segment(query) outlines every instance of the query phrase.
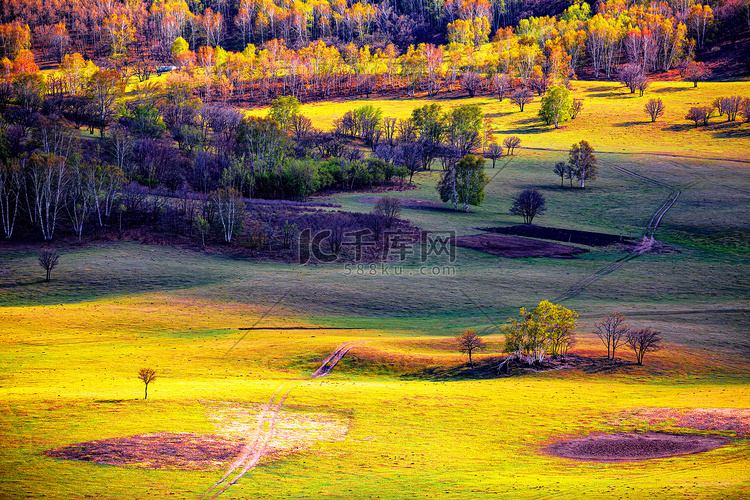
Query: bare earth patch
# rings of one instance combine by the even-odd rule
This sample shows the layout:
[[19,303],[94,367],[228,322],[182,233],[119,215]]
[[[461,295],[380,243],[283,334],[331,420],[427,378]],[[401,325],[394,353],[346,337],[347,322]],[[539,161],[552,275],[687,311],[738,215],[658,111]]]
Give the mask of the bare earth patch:
[[[345,418],[332,414],[306,413],[298,413],[283,409],[276,416],[274,435],[270,440],[266,452],[266,457],[278,458],[308,448],[318,441],[335,441],[343,439],[348,431],[348,422]],[[213,401],[204,403],[208,406],[208,416],[214,423],[219,435],[245,443],[251,440],[257,429],[258,419],[265,405],[247,405],[231,402],[217,402]]]
[[529,257],[549,257],[570,258],[577,254],[588,252],[587,250],[575,247],[544,241],[515,236],[486,233],[481,234],[457,237],[455,245],[485,252],[490,254],[508,258]]
[[[216,434],[173,433],[165,432],[107,439],[74,444],[47,451],[46,455],[50,457],[137,468],[210,469],[224,468],[242,452],[245,445],[252,443],[264,405],[246,405],[230,402],[206,402],[208,418],[215,424]],[[308,448],[318,441],[333,441],[343,439],[348,430],[348,422],[345,418],[314,413],[299,413],[283,410],[276,417],[275,432],[264,453],[264,459],[276,459]]]
[[713,436],[699,436],[683,434],[676,434],[649,432],[641,434],[636,433],[594,434],[585,437],[573,439],[551,445],[545,449],[548,453],[565,458],[581,460],[604,462],[621,461],[636,461],[703,452],[718,448],[730,442],[729,438]]
[[142,468],[156,468],[201,469],[222,467],[238,454],[242,448],[242,443],[232,441],[220,436],[185,433],[165,433],[146,434],[80,443],[47,451],[46,454],[51,457],[91,462],[110,465],[131,466]]

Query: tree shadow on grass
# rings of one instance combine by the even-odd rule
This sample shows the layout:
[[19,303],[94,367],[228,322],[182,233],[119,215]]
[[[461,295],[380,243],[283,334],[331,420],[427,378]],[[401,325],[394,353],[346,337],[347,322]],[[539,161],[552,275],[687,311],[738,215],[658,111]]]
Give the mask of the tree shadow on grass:
[[600,93],[588,94],[587,97],[611,98],[620,99],[626,99],[631,97],[635,94],[627,93],[623,93],[616,91],[612,91],[614,92]]
[[642,126],[651,123],[650,121],[629,121],[625,122],[617,123],[613,124],[614,127],[623,128],[627,128],[635,126]]
[[437,367],[429,367],[414,373],[405,374],[401,378],[411,380],[453,381],[491,379],[521,376],[567,369],[577,369],[590,374],[626,372],[632,367],[637,366],[636,363],[619,359],[611,360],[604,357],[600,358],[569,354],[555,358],[547,357],[543,362],[530,365],[512,360],[509,367],[505,365],[502,371],[498,369],[505,359],[504,355],[484,358],[475,362],[473,367],[466,363],[457,366]]
[[[38,279],[34,280],[20,282],[0,283],[0,289],[12,289],[21,288],[29,286],[43,284],[47,281],[43,278]],[[54,281],[54,278],[51,280]]]
[[692,89],[694,87],[667,87],[659,89],[652,91],[655,93],[671,93],[684,91]]
[[741,122],[725,122],[714,127],[713,137],[725,139],[736,139],[750,137],[750,128],[743,128]]
[[474,362],[474,368],[468,362],[460,365],[452,366],[444,366],[428,367],[419,371],[405,374],[401,378],[408,380],[454,381],[487,379],[498,378],[497,367],[502,361],[503,357],[492,357],[480,359]]
[[514,111],[501,111],[503,112],[498,112],[488,113],[484,116],[486,116],[490,118],[501,118],[517,113]]
[[518,134],[533,134],[546,132],[550,130],[548,125],[544,124],[537,116],[522,119],[515,122],[516,128],[503,129],[503,133],[507,135]]
[[701,127],[695,127],[695,125],[690,123],[683,124],[673,124],[662,128],[661,131],[678,132],[682,132]]
[[610,85],[595,87],[588,89],[588,92],[599,92],[614,91],[620,88],[620,86],[618,85],[612,84],[614,85]]

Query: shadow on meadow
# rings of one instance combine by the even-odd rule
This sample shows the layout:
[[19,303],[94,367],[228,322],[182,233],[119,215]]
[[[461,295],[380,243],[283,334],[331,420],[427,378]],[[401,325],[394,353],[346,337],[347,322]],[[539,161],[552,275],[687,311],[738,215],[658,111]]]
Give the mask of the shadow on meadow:
[[516,128],[507,128],[503,130],[503,133],[508,135],[521,134],[537,134],[546,132],[550,130],[548,126],[543,123],[537,115],[531,117],[518,120],[513,124]]
[[610,86],[607,86],[593,87],[587,90],[590,92],[609,92],[614,91],[620,88],[619,85],[614,85]]
[[612,360],[605,358],[590,357],[573,354],[553,358],[549,357],[540,363],[526,364],[512,359],[508,366],[503,363],[507,359],[503,356],[494,356],[480,359],[475,362],[473,367],[468,363],[452,366],[429,367],[413,373],[404,374],[401,378],[408,380],[452,381],[492,379],[522,376],[537,373],[552,372],[569,369],[576,369],[588,374],[607,374],[626,371],[631,367],[638,366],[634,362],[618,359]]
[[652,92],[656,93],[669,93],[680,92],[689,90],[694,87],[666,87],[658,89],[657,89]]
[[628,128],[636,126],[645,126],[652,122],[646,120],[644,121],[629,121],[625,122],[615,123],[611,126],[621,128]]
[[719,139],[737,139],[750,137],[750,127],[742,127],[742,124],[735,122],[726,122],[714,127],[713,137]]
[[692,123],[683,123],[681,124],[673,124],[662,128],[661,131],[672,132],[685,132],[692,129],[699,128]]

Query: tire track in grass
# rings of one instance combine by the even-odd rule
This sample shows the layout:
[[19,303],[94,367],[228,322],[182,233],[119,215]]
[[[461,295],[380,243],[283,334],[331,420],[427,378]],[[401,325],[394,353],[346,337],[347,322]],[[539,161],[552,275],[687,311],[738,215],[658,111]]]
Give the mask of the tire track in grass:
[[618,269],[628,262],[651,250],[654,243],[654,237],[657,229],[663,217],[673,206],[681,194],[679,189],[669,184],[648,177],[608,161],[601,161],[600,163],[618,172],[644,182],[651,183],[670,191],[669,196],[654,213],[645,229],[642,241],[627,255],[618,259],[574,285],[566,292],[554,299],[554,302],[563,302],[575,297],[594,282]]
[[[285,401],[293,389],[298,386],[300,380],[310,380],[327,376],[344,356],[353,348],[371,340],[358,340],[346,343],[340,346],[329,355],[315,372],[305,379],[296,379],[289,381],[284,381],[275,391],[259,416],[256,430],[251,443],[245,446],[238,457],[234,460],[225,474],[205,492],[197,498],[202,499],[219,488],[222,483],[227,483],[208,499],[213,500],[219,496],[246,474],[250,469],[256,466],[265,453],[271,440],[275,433],[276,420]],[[268,420],[270,416],[269,428],[264,433],[264,428]],[[276,401],[277,396],[287,387],[280,399]],[[235,477],[227,482],[230,477],[236,473]]]

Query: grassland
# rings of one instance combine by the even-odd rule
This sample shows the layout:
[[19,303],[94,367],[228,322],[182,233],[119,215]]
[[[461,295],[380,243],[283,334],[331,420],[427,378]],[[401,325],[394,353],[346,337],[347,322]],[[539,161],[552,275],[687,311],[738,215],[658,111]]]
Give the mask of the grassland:
[[[690,107],[708,105],[718,96],[750,95],[750,82],[701,82],[696,89],[692,83],[676,81],[653,82],[643,97],[630,93],[629,89],[615,82],[575,81],[572,85],[572,97],[583,100],[583,109],[577,119],[564,123],[558,131],[544,124],[538,117],[540,102],[538,97],[521,112],[508,98],[500,102],[496,96],[485,95],[469,99],[462,91],[432,98],[408,98],[400,97],[325,101],[302,104],[301,113],[310,118],[315,126],[323,130],[331,129],[335,120],[348,111],[367,104],[382,108],[384,117],[407,118],[414,108],[436,102],[448,109],[467,104],[479,105],[485,114],[493,119],[493,131],[501,138],[507,135],[516,135],[522,139],[522,146],[530,147],[568,150],[570,145],[583,139],[589,140],[596,150],[617,153],[657,153],[719,159],[747,159],[747,152],[750,145],[750,125],[726,121],[726,116],[713,118],[709,127],[696,127],[684,118]],[[664,115],[653,123],[643,109],[649,98],[662,98],[666,108]],[[261,116],[267,114],[267,107],[248,110],[249,114]]]
[[[748,137],[715,138],[722,130],[667,129],[682,120],[675,110],[650,137],[635,125],[617,128],[611,122],[636,120],[612,104],[633,102],[633,116],[642,121],[642,99],[627,96],[613,85],[579,83],[588,95],[583,114],[560,131],[533,131],[535,124],[524,124],[524,145],[566,150],[571,142],[587,137],[607,160],[676,186],[683,193],[660,227],[656,238],[669,244],[669,252],[644,255],[595,283],[566,305],[581,313],[580,340],[574,352],[599,357],[605,353],[590,331],[596,319],[618,308],[632,325],[662,330],[669,348],[646,356],[646,366],[599,373],[569,370],[481,380],[448,374],[467,360],[452,348],[451,336],[469,327],[481,328],[497,324],[523,307],[554,297],[623,254],[616,248],[593,248],[579,259],[503,259],[460,248],[455,263],[433,258],[426,269],[440,268],[440,275],[422,275],[423,265],[415,255],[384,269],[292,265],[233,258],[217,253],[126,243],[93,243],[59,248],[62,257],[50,283],[43,283],[34,248],[0,246],[0,498],[107,499],[196,498],[222,475],[223,470],[172,470],[109,466],[47,458],[43,451],[75,443],[155,432],[215,433],[209,409],[221,400],[253,405],[265,404],[281,382],[306,378],[335,347],[356,338],[372,341],[354,349],[327,379],[300,380],[285,403],[286,411],[311,415],[335,415],[349,423],[344,441],[322,442],[283,459],[264,462],[219,498],[561,498],[740,499],[750,490],[748,437],[708,453],[633,463],[576,462],[547,455],[543,446],[563,436],[622,430],[674,430],[735,436],[730,430],[678,429],[672,419],[662,423],[637,418],[639,409],[748,408],[750,289],[750,196],[747,165],[739,162],[653,156],[645,153],[664,152],[747,160]],[[406,209],[402,215],[420,227],[472,235],[478,228],[519,223],[508,211],[512,194],[529,186],[543,190],[550,210],[536,222],[549,226],[637,235],[667,195],[666,189],[639,183],[603,166],[591,190],[561,188],[551,169],[565,152],[524,150],[490,175],[486,203],[467,214],[438,209]],[[742,93],[748,84],[713,84],[662,94],[672,100],[710,101],[710,94]],[[435,201],[436,171],[416,175],[417,189],[394,195]],[[346,193],[331,198],[348,210],[370,211],[372,193]],[[485,102],[509,112],[498,120],[500,129],[536,115],[534,108],[519,115],[507,103]],[[160,375],[143,402],[138,368],[155,367]],[[336,115],[361,102],[319,104],[318,125],[335,105]],[[502,337],[494,334],[479,362],[501,355]],[[415,100],[384,109],[384,115],[408,114]],[[636,129],[624,155],[615,133],[628,134]],[[688,84],[668,82],[652,86],[654,95],[661,88]],[[686,151],[676,137],[695,148]],[[623,348],[617,357],[633,359]]]

